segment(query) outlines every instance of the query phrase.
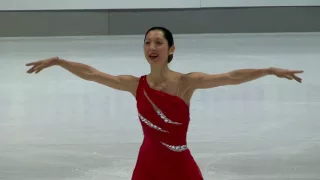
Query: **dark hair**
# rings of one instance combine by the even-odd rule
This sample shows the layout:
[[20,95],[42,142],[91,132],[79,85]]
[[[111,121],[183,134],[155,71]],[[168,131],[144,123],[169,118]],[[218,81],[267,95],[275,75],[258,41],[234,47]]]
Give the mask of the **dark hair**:
[[[145,35],[145,39],[144,40],[146,39],[147,34],[151,31],[155,30],[159,30],[162,31],[164,36],[168,43],[169,48],[173,46],[174,45],[174,41],[172,33],[167,29],[163,27],[153,27],[151,28],[147,31]],[[170,63],[172,61],[173,57],[173,55],[169,55],[168,58],[168,63]]]

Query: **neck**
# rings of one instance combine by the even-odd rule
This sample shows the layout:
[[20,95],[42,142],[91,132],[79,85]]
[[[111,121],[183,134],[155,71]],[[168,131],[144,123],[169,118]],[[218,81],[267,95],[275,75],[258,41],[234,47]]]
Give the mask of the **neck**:
[[167,65],[159,67],[153,66],[151,66],[151,74],[150,72],[149,76],[153,81],[161,81],[165,80],[168,76],[168,75],[170,72],[170,71]]

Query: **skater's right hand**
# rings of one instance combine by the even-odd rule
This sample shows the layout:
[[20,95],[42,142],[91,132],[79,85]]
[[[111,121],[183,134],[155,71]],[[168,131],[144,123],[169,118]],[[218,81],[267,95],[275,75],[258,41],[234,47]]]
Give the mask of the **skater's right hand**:
[[43,60],[37,61],[25,64],[27,65],[25,66],[33,66],[26,72],[30,74],[34,72],[37,74],[38,73],[42,70],[49,67],[54,65],[56,60],[59,58],[56,57],[52,57],[54,58],[50,58]]

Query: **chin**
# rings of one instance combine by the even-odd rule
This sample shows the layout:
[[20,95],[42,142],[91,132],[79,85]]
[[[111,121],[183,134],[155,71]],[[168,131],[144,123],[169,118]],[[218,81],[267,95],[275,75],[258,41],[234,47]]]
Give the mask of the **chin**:
[[151,64],[163,64],[164,62],[164,60],[159,58],[148,58],[148,62]]

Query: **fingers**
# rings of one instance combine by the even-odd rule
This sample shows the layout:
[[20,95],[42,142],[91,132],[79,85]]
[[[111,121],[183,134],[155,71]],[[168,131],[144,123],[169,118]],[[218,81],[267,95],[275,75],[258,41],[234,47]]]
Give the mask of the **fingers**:
[[291,75],[285,75],[283,76],[289,80],[292,80],[293,78],[292,79]]
[[300,83],[302,82],[302,79],[299,77],[293,74],[289,74],[291,75],[284,75],[283,77],[289,80],[293,80],[293,79]]
[[35,69],[35,74],[39,74],[38,73],[43,70],[43,67],[40,67],[39,65],[39,67]]
[[303,73],[305,71],[301,70],[296,70],[294,71],[290,71],[290,73],[295,73],[293,74],[299,73]]
[[301,73],[305,72],[302,70],[295,70],[291,71],[287,70],[288,71],[284,71],[282,75],[280,75],[280,77],[283,76],[282,77],[287,79],[290,80],[295,80],[300,83],[302,82],[302,79],[294,74]]
[[296,81],[301,83],[302,81],[303,80],[299,77],[293,74],[292,76],[294,80],[295,78]]
[[43,61],[39,60],[41,61],[30,62],[32,63],[27,63],[26,66],[34,66],[30,68],[27,72],[28,73],[34,73],[35,71],[36,75],[38,73],[43,69],[44,69],[44,65]]
[[34,66],[28,70],[27,73],[33,73],[34,71],[36,66]]
[[39,61],[37,61],[35,62],[27,63],[26,66],[30,66],[35,65],[39,63]]
[[27,71],[27,73],[31,73],[35,72],[36,74],[40,72],[44,67],[45,66],[39,65],[35,65]]
[[294,71],[290,71],[290,75],[292,79],[296,80],[296,81],[301,83],[302,81],[302,79],[294,74],[301,73],[305,72],[301,70],[296,70]]
[[39,61],[35,62],[27,63],[26,66],[34,66],[28,70],[27,73],[32,73],[36,70],[35,69],[39,63]]
[[38,69],[40,70],[36,70],[35,73],[36,74],[37,74],[43,69]]

